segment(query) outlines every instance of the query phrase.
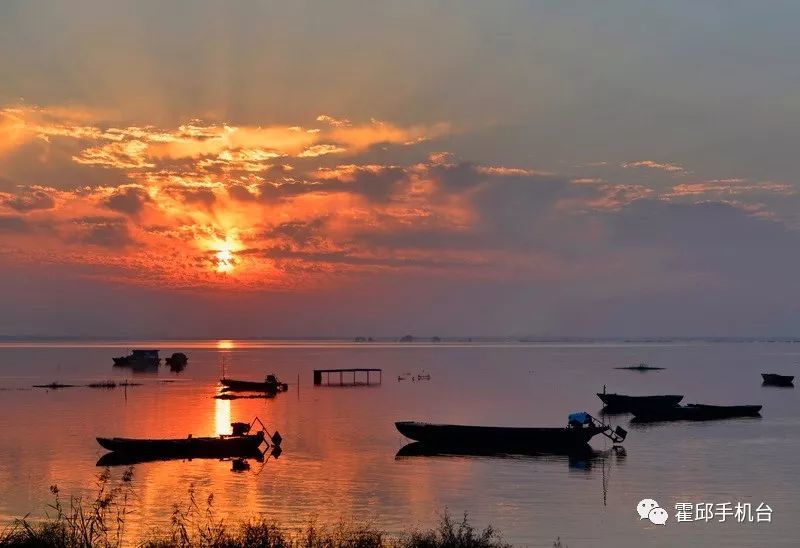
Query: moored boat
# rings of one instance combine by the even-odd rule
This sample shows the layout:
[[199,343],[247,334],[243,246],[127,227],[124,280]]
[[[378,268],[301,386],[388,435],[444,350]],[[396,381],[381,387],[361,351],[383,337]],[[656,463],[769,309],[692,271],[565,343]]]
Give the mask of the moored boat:
[[623,412],[631,412],[637,409],[642,409],[668,407],[672,407],[678,405],[684,397],[683,395],[660,395],[634,396],[605,392],[596,394],[605,405],[605,410]]
[[633,410],[634,420],[640,422],[694,420],[710,420],[745,417],[756,417],[760,416],[761,405],[736,405],[728,406],[697,404],[690,404],[683,406],[668,407],[645,409]]
[[116,357],[112,358],[115,366],[124,366],[138,368],[157,367],[160,363],[159,350],[155,349],[133,349],[130,354],[126,356]]
[[645,363],[636,364],[636,365],[617,367],[615,369],[625,370],[640,371],[648,371],[661,370],[666,369],[662,367],[652,366]]
[[[167,458],[219,458],[252,455],[259,452],[262,444],[279,446],[282,440],[280,433],[270,435],[259,419],[255,419],[252,424],[236,422],[231,424],[233,434],[214,437],[193,437],[191,434],[185,438],[167,439],[132,438],[110,438],[100,437],[96,438],[100,446],[113,452],[118,457],[122,455],[129,457],[151,457],[160,459]],[[262,429],[252,434],[250,432],[252,425],[259,421]]]
[[619,427],[613,429],[585,413],[575,413],[570,416],[569,425],[565,427],[538,428],[518,427],[477,426],[426,423],[409,421],[395,422],[398,431],[405,436],[433,448],[443,448],[455,450],[468,450],[472,449],[513,452],[544,451],[569,451],[585,448],[591,438],[598,434],[604,434],[618,443],[624,440],[626,432]]
[[761,373],[764,385],[779,386],[793,386],[794,375],[784,375],[773,373]]
[[97,438],[98,443],[104,448],[117,453],[139,455],[219,457],[253,454],[265,440],[263,431],[252,435],[208,437],[191,437],[176,439],[144,439],[122,438]]
[[275,375],[267,375],[264,381],[249,381],[224,378],[220,379],[220,384],[222,384],[224,390],[234,391],[275,393],[288,390],[288,385],[279,381]]

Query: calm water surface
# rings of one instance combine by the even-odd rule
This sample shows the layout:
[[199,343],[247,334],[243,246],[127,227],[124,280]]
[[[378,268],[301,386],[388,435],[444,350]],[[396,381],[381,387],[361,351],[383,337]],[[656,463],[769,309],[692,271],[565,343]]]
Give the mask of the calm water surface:
[[[50,500],[48,487],[56,483],[65,494],[90,494],[99,469],[95,463],[104,452],[95,442],[95,436],[178,437],[227,433],[232,420],[250,421],[255,415],[284,436],[283,455],[243,473],[232,473],[230,462],[211,460],[159,462],[136,465],[134,477],[136,508],[130,527],[134,535],[170,518],[172,502],[186,502],[189,485],[204,495],[213,492],[219,516],[264,515],[283,524],[301,526],[314,516],[321,523],[354,517],[391,532],[432,525],[445,506],[455,515],[467,511],[478,526],[492,522],[509,542],[550,547],[557,536],[570,546],[795,546],[800,533],[800,484],[797,480],[800,439],[800,393],[791,389],[771,389],[760,386],[761,371],[794,372],[800,359],[800,345],[784,343],[646,344],[417,345],[154,341],[99,344],[3,344],[0,353],[0,520],[41,511]],[[556,457],[395,457],[406,441],[392,426],[399,419],[473,424],[563,426],[570,411],[599,412],[599,401],[594,394],[605,385],[612,391],[635,394],[684,393],[687,402],[764,404],[763,418],[699,423],[671,423],[646,427],[630,425],[627,414],[612,419],[630,430],[624,456],[604,453],[610,447],[604,437],[594,438],[597,458],[578,462]],[[773,509],[772,524],[675,523],[675,502],[767,502]],[[291,384],[290,391],[272,400],[213,400],[223,354],[231,377],[257,379],[272,371]],[[191,362],[182,374],[135,375],[111,367],[111,358],[134,347],[158,347],[164,356],[176,350],[188,353]],[[312,386],[313,368],[382,367],[383,384],[373,387],[337,388]],[[76,383],[127,377],[143,386],[111,390],[73,388],[54,391],[28,388],[40,382]],[[634,509],[641,498],[654,498],[671,513],[665,528],[639,521]],[[642,360],[668,368],[662,372],[639,373],[612,369]],[[398,374],[430,372],[431,381],[397,382]]]

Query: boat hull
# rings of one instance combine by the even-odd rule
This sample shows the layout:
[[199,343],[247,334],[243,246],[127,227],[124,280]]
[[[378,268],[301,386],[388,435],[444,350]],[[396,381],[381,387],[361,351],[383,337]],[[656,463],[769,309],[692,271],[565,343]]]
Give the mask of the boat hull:
[[777,374],[768,374],[762,373],[763,384],[775,386],[793,386],[794,376],[783,375]]
[[98,443],[104,448],[119,454],[139,456],[180,457],[226,457],[244,455],[250,455],[257,451],[265,439],[263,433],[260,432],[254,435],[207,438],[157,439],[97,438]]
[[672,421],[689,420],[713,420],[746,417],[756,417],[760,416],[761,405],[719,406],[695,404],[691,404],[684,406],[679,406],[668,408],[641,410],[634,411],[634,417],[637,422]]
[[540,451],[544,452],[567,451],[584,448],[593,436],[601,432],[602,428],[591,426],[580,428],[541,428],[495,427],[432,424],[415,422],[395,422],[398,432],[411,439],[420,442],[431,448],[454,450],[484,450],[512,452],[523,452]]
[[237,380],[231,379],[221,379],[220,382],[223,386],[225,390],[247,392],[261,392],[274,394],[281,391],[285,391],[286,387],[283,383],[275,383]]
[[597,393],[597,395],[605,405],[607,410],[622,411],[626,411],[631,412],[635,410],[678,406],[684,395],[663,395],[641,396],[631,396],[619,394],[605,393]]

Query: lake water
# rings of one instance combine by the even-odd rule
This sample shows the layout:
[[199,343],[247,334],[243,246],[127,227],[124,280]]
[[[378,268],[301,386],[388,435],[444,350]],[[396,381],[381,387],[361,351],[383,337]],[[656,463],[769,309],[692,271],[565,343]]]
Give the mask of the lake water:
[[[800,533],[800,483],[797,478],[800,443],[800,392],[761,386],[760,372],[794,372],[800,359],[800,345],[788,343],[571,344],[389,344],[133,341],[121,343],[1,344],[0,355],[0,517],[4,522],[30,512],[39,516],[50,499],[49,486],[56,483],[64,494],[91,494],[102,453],[95,436],[180,437],[227,433],[232,420],[248,421],[257,416],[284,436],[282,455],[239,474],[231,471],[231,462],[212,460],[156,462],[135,465],[135,509],[130,528],[133,536],[170,517],[172,502],[186,502],[189,485],[201,495],[212,493],[219,517],[262,514],[285,525],[302,526],[314,517],[321,523],[356,518],[390,532],[432,525],[446,506],[455,516],[467,511],[475,525],[493,524],[514,544],[550,547],[558,536],[567,546],[795,546]],[[630,427],[628,414],[610,418],[629,430],[625,455],[607,452],[611,443],[600,435],[591,442],[599,453],[587,462],[557,457],[395,457],[407,441],[394,429],[394,420],[411,420],[493,425],[561,426],[573,410],[598,414],[600,403],[595,394],[605,384],[611,393],[685,393],[685,402],[763,404],[762,418]],[[674,506],[678,503],[737,503],[770,504],[772,522],[676,522]],[[272,371],[291,384],[289,391],[269,400],[214,400],[223,355],[231,378],[257,379]],[[138,375],[111,366],[111,358],[136,347],[160,347],[163,357],[176,350],[189,354],[188,368],[177,376],[163,367],[157,375]],[[313,368],[375,367],[383,369],[383,382],[378,386],[345,388],[312,386]],[[72,388],[58,390],[28,389],[39,382],[81,383],[127,377],[143,385],[111,390]],[[671,515],[665,527],[639,520],[634,507],[643,497],[656,499]],[[645,361],[668,369],[641,374],[612,368]],[[399,374],[431,373],[430,381],[398,381]],[[117,478],[124,469],[111,468]]]

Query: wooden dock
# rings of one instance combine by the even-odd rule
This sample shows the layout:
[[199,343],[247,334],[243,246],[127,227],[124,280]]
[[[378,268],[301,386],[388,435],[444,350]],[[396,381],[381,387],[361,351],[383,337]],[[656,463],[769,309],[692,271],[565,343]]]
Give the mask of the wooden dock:
[[[314,385],[323,385],[323,373],[325,376],[326,385],[346,386],[367,385],[372,384],[370,374],[378,373],[377,385],[382,382],[382,369],[374,368],[346,368],[344,369],[315,369],[313,373],[313,379]],[[359,381],[358,377],[358,373],[366,373],[366,381]],[[339,383],[335,383],[335,376],[333,384],[331,382],[331,374],[338,374]],[[352,374],[352,382],[349,378],[345,379],[345,374],[349,375]]]

